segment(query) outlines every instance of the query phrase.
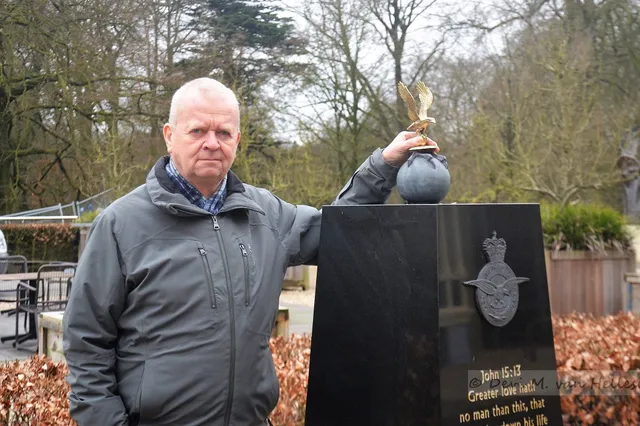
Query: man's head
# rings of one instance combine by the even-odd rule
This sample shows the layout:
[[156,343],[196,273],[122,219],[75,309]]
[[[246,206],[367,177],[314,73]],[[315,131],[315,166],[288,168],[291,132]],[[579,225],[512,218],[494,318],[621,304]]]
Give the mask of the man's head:
[[238,101],[233,92],[221,83],[209,78],[201,78],[185,83],[173,96],[170,109],[169,122],[164,125],[163,132],[167,149],[180,173],[202,193],[208,197],[214,193],[233,163],[240,138],[239,126],[240,122]]

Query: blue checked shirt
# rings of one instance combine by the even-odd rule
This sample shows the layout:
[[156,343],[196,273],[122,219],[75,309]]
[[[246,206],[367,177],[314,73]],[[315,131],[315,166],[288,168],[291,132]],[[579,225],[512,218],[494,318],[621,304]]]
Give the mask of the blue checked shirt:
[[174,184],[187,199],[193,204],[215,215],[218,213],[222,206],[226,197],[226,183],[227,177],[225,176],[218,190],[211,198],[207,199],[190,183],[180,174],[171,158],[165,167],[166,172],[168,176]]

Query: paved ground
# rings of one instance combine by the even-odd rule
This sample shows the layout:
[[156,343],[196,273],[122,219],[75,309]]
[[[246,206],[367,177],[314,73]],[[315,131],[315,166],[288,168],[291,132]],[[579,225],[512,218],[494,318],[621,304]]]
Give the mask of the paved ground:
[[300,289],[282,289],[280,300],[280,306],[289,308],[289,330],[290,334],[310,334],[312,330],[313,313],[315,297],[315,285],[312,285],[310,289],[304,291]]
[[304,305],[281,302],[280,305],[289,309],[289,334],[311,334],[312,330],[313,312],[313,307]]
[[[0,343],[0,361],[8,361],[18,359],[26,359],[37,353],[37,344],[35,340],[31,340],[21,345],[19,350],[12,347],[12,341],[7,341],[3,343]],[[15,335],[15,316],[8,316],[5,314],[0,315],[0,336]],[[20,333],[24,332],[23,326],[24,322],[21,315],[19,326]]]

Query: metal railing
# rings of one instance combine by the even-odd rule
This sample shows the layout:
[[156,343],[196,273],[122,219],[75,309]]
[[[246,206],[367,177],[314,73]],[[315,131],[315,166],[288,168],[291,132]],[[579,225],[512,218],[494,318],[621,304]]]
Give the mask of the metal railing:
[[47,218],[47,220],[54,220],[58,218],[78,217],[83,213],[87,211],[93,211],[101,208],[105,208],[113,201],[112,196],[112,189],[107,190],[80,201],[76,201],[66,204],[58,203],[57,205],[13,213],[0,216],[0,220],[8,220],[7,218],[17,217],[27,221],[26,217],[43,218]]
[[46,222],[52,222],[61,223],[72,222],[79,217],[72,214],[72,216],[24,216],[14,217],[4,216],[0,216],[0,223],[6,224],[11,223],[23,223]]

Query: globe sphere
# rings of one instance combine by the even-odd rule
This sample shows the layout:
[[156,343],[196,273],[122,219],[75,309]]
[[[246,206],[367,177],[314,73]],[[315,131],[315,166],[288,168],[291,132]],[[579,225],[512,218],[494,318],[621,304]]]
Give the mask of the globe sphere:
[[412,152],[409,158],[400,169],[397,176],[397,186],[399,194],[407,203],[414,204],[436,204],[441,202],[445,198],[449,191],[450,187],[450,174],[448,168],[448,164],[445,157],[434,153],[418,152]]

